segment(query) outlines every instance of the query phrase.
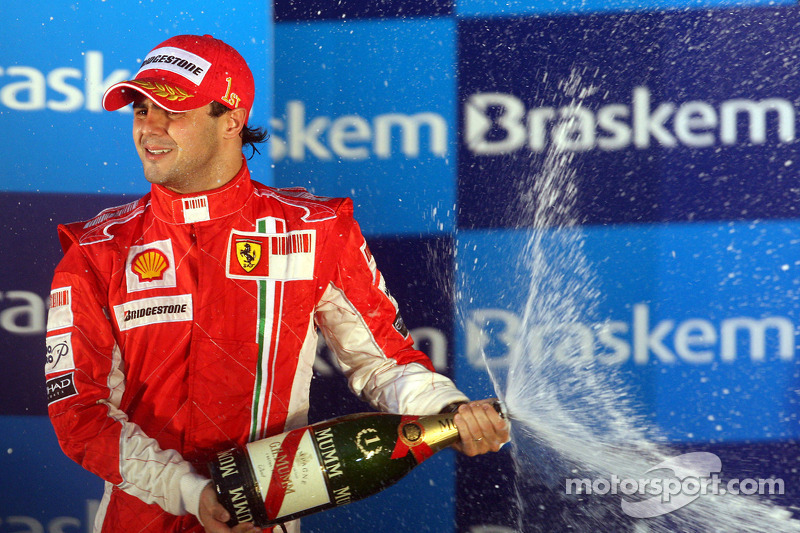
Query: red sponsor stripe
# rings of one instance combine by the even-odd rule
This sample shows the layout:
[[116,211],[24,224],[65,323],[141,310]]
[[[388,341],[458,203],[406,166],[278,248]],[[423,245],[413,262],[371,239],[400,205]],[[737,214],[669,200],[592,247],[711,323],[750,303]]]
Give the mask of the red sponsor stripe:
[[265,498],[265,507],[268,518],[271,519],[278,517],[286,495],[286,484],[290,482],[289,478],[294,460],[301,440],[308,430],[304,428],[289,432],[285,439],[282,442],[278,453],[275,457],[275,464]]
[[69,304],[68,297],[69,293],[67,289],[61,289],[51,295],[51,308]]

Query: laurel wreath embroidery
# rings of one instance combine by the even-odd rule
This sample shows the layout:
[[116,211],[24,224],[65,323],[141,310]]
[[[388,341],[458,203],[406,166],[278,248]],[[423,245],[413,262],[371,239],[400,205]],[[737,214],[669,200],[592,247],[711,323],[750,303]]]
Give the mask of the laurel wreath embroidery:
[[194,96],[177,87],[170,86],[170,85],[133,80],[133,82],[145,89],[150,91],[157,96],[164,98],[170,101],[181,101]]

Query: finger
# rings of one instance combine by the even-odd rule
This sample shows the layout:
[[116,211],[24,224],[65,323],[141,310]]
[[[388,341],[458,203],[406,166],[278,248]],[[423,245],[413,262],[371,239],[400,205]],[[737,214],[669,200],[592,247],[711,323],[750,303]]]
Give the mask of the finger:
[[210,482],[203,490],[200,497],[199,518],[207,533],[229,533],[230,529],[225,523],[231,518],[229,513],[218,501],[215,492]]
[[481,407],[492,425],[494,433],[507,433],[509,428],[508,422],[501,413],[496,410],[493,403],[483,403]]
[[453,446],[462,453],[470,457],[483,454],[488,450],[483,450],[482,439],[474,437],[467,431],[462,434],[462,440]]
[[212,515],[214,519],[220,521],[218,522],[226,523],[231,519],[230,514],[225,508],[225,507],[220,504],[216,504],[212,510]]
[[505,442],[510,428],[508,422],[501,413],[496,408],[497,401],[496,397],[474,402],[475,405],[480,407],[486,415],[488,420],[492,423],[493,428],[489,428],[486,426],[482,426],[484,433],[495,433],[502,436],[501,440]]
[[256,527],[253,523],[249,522],[244,522],[237,525],[233,527],[232,532],[235,533],[260,533],[262,530]]
[[485,420],[481,422],[480,417],[486,418],[486,416],[479,407],[472,405],[464,405],[460,407],[458,412],[454,419],[459,431],[461,438],[461,445],[463,453],[469,456],[479,455],[488,452],[490,448],[490,444],[486,441],[483,429],[481,424],[487,424],[491,427]]
[[[463,406],[458,410],[465,426],[462,437],[464,441],[465,453],[472,454],[481,454],[490,451],[499,451],[503,444],[509,440],[508,424],[494,408],[492,399],[474,402]],[[471,442],[466,439],[470,438]]]
[[466,418],[471,432],[476,439],[480,439],[490,437],[496,432],[493,420],[489,417],[496,414],[490,404],[476,402],[469,405],[469,412]]
[[492,451],[499,451],[502,446],[510,440],[510,427],[507,421],[495,410],[493,405],[489,404],[485,404],[481,406],[485,414],[487,419],[491,425],[491,428],[483,427],[484,431],[484,437],[488,439],[490,447]]

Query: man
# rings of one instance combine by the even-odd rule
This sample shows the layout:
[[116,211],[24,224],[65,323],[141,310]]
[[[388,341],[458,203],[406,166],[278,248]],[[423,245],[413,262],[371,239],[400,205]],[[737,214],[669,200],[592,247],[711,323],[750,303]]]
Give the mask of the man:
[[[506,424],[485,402],[470,402],[415,349],[353,216],[350,199],[314,197],[302,189],[273,189],[251,181],[242,147],[265,140],[264,131],[246,126],[255,94],[253,77],[243,58],[233,48],[209,36],[180,35],[169,39],[150,51],[134,79],[111,86],[102,103],[109,112],[133,103],[133,139],[152,192],[135,202],[103,211],[92,220],[58,227],[65,256],[55,271],[48,322],[48,353],[67,354],[47,361],[49,414],[65,454],[107,481],[95,528],[104,531],[227,531],[228,512],[218,503],[205,464],[218,451],[305,425],[318,329],[335,353],[353,391],[378,410],[429,415],[457,405],[456,421],[463,439],[456,447],[470,456],[497,450],[509,439]],[[250,524],[239,524],[233,531],[257,530]]]

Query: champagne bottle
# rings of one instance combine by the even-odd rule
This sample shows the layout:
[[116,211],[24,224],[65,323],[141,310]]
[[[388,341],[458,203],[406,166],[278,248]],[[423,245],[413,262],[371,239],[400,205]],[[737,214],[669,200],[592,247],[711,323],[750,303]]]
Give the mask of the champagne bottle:
[[[243,522],[252,522],[259,527],[267,527],[365,498],[394,484],[420,463],[460,439],[454,420],[455,413],[421,416],[415,416],[381,413],[361,413],[337,418],[250,443],[243,447],[222,451],[208,464],[219,501],[231,514],[230,526]],[[503,415],[501,404],[495,401],[494,408]]]

